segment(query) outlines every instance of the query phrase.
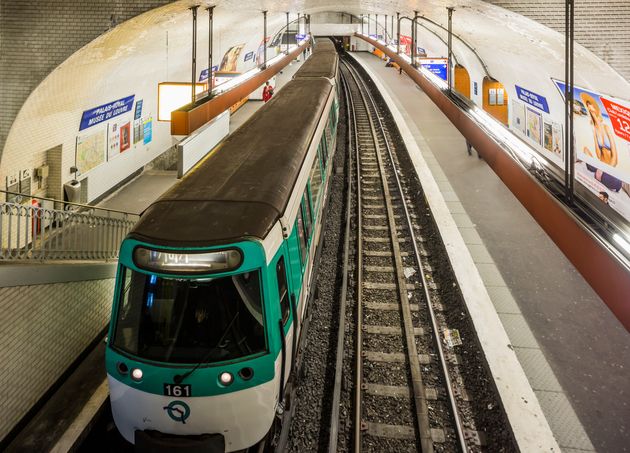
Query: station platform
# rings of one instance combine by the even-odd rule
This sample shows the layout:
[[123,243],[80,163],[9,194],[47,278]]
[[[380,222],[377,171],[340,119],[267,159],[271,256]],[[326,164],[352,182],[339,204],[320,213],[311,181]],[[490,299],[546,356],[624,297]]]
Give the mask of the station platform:
[[406,75],[386,66],[384,61],[366,51],[352,54],[385,89],[399,110],[435,180],[476,265],[512,345],[563,452],[609,451],[621,452],[630,451],[630,415],[628,371],[630,367],[630,335],[578,272],[487,164],[475,154],[468,156],[465,139],[433,102]]

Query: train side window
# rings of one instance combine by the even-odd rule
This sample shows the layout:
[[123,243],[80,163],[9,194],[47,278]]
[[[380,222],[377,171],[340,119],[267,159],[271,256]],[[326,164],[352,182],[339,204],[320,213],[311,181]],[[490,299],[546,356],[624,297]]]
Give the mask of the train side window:
[[290,309],[288,289],[286,271],[284,257],[282,256],[278,261],[276,265],[276,272],[277,278],[279,299],[282,318],[283,324],[286,324],[289,318],[290,313]]
[[320,166],[319,159],[316,159],[311,170],[310,176],[311,186],[311,191],[312,205],[315,211],[317,209],[319,197],[320,192],[322,183],[322,174]]
[[305,192],[304,192],[302,204],[304,221],[305,221],[305,229],[307,240],[311,237],[312,229],[312,219],[310,201],[308,192],[308,188],[305,188]]
[[328,153],[327,144],[324,136],[322,136],[319,149],[320,149],[322,155],[322,159],[325,166],[328,157]]
[[302,260],[303,269],[306,263],[307,257],[307,240],[304,229],[304,223],[302,215],[302,209],[298,209],[297,223],[298,241],[299,243]]

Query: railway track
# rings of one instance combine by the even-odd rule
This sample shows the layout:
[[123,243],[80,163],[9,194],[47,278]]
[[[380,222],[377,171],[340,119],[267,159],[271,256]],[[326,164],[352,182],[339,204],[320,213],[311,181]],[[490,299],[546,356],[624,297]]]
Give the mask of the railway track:
[[[356,207],[355,222],[357,233],[355,244],[356,262],[353,275],[356,310],[354,366],[353,432],[350,444],[354,451],[469,451],[467,444],[479,444],[472,421],[467,420],[465,430],[460,413],[466,394],[451,377],[457,374],[457,358],[453,352],[445,350],[441,340],[448,330],[440,313],[439,291],[433,281],[419,224],[409,205],[399,174],[401,170],[395,154],[395,145],[367,85],[352,65],[342,60],[343,87],[347,97],[350,144],[353,166]],[[338,347],[336,384],[333,394],[333,408],[337,407],[341,390],[342,361]],[[339,414],[333,411],[329,451],[337,451]],[[343,343],[345,306],[340,308],[340,339],[338,346]]]

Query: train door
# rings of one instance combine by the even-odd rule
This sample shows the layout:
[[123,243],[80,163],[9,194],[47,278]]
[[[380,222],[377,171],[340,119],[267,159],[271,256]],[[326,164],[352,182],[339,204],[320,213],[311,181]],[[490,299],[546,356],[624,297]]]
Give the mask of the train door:
[[296,306],[295,302],[297,298],[292,282],[290,266],[287,266],[287,261],[283,252],[278,259],[275,265],[275,271],[278,289],[278,300],[281,316],[279,325],[283,351],[282,356],[283,384],[288,379],[295,362],[295,356],[297,348],[297,325]]

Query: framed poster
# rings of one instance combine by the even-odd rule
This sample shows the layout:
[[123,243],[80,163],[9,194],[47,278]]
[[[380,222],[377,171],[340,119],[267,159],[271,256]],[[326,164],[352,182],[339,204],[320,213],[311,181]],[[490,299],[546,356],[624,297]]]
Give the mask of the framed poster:
[[105,162],[105,140],[105,130],[100,131],[89,135],[77,136],[75,157],[76,165],[80,172],[84,174],[97,166]]
[[505,103],[505,90],[502,88],[498,88],[497,91],[497,105],[504,105]]
[[527,130],[526,134],[528,138],[538,145],[542,145],[542,117],[539,113],[527,108]]
[[130,148],[131,144],[131,126],[130,122],[128,122],[120,127],[120,151],[121,153],[125,151]]
[[525,105],[522,103],[512,99],[512,128],[526,135],[526,118]]
[[553,128],[552,124],[545,121],[543,124],[543,146],[548,152],[553,152]]
[[564,159],[563,154],[564,156],[563,145],[563,129],[561,124],[557,123],[552,123],[552,132],[553,136],[552,141],[553,145],[552,146],[552,152],[560,156],[562,160]]
[[489,90],[489,105],[493,106],[497,104],[497,89],[493,88],[492,88],[490,89]]
[[120,152],[120,131],[117,122],[111,122],[108,126],[108,142],[107,153],[108,161],[117,156]]

